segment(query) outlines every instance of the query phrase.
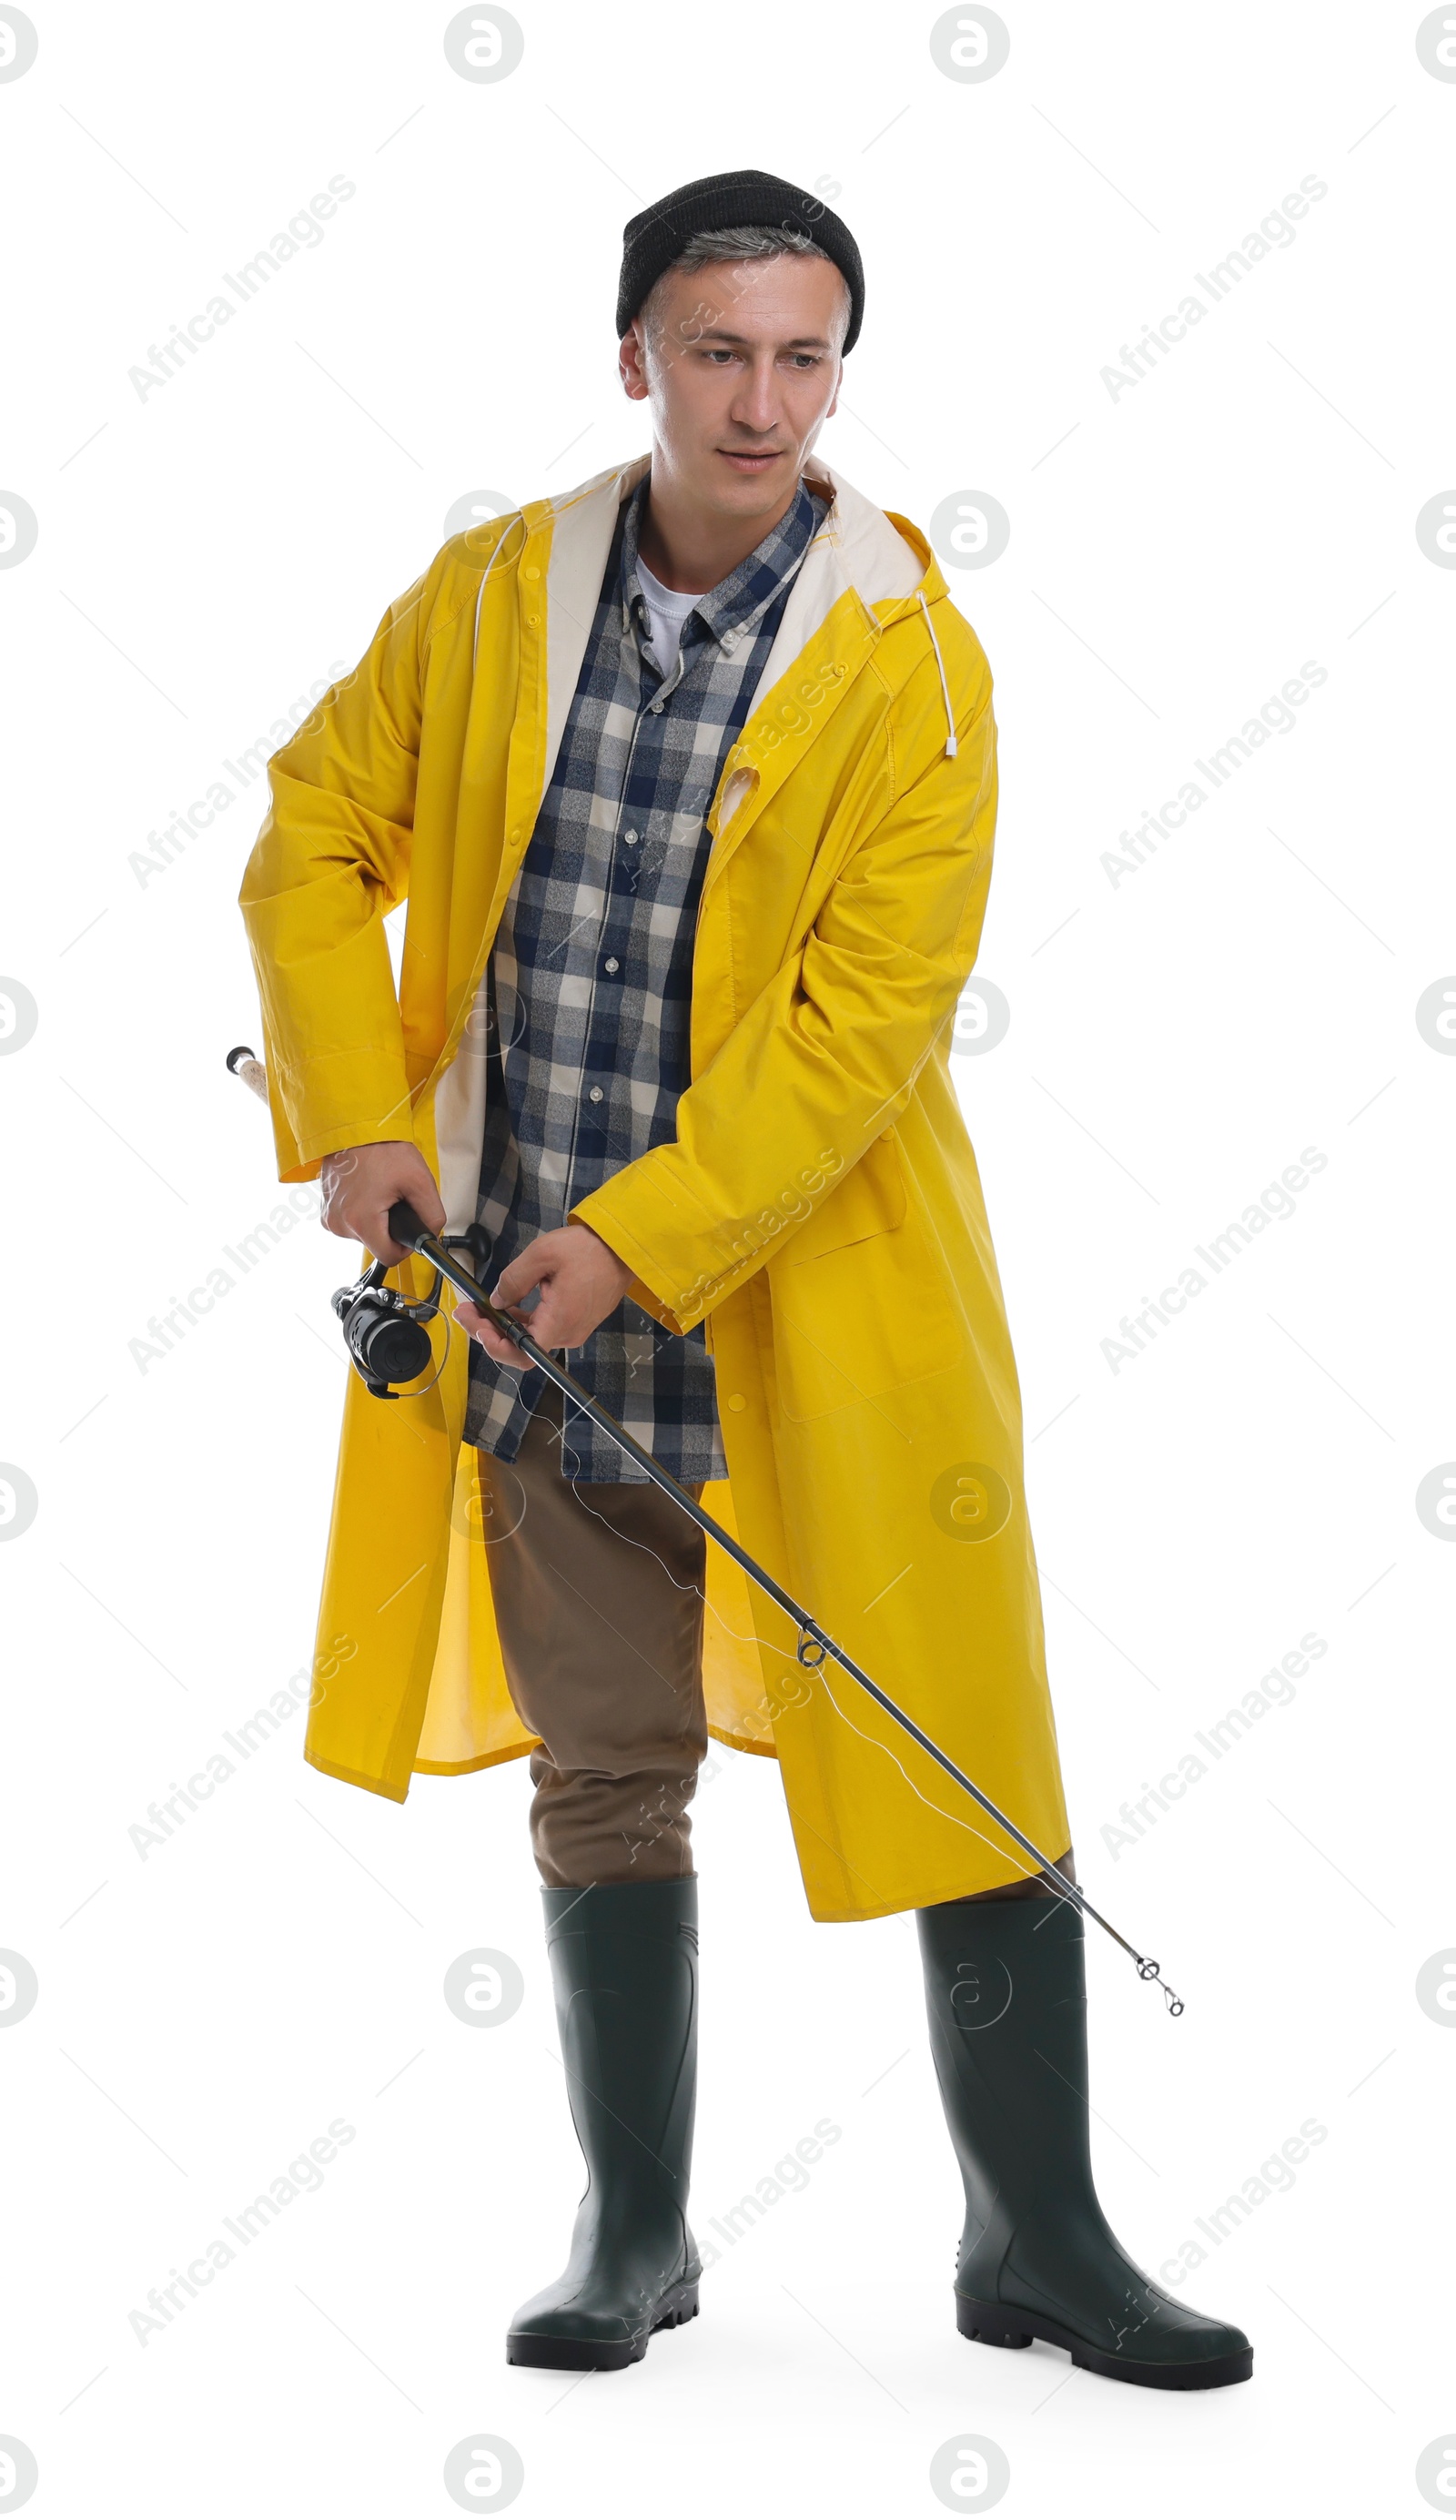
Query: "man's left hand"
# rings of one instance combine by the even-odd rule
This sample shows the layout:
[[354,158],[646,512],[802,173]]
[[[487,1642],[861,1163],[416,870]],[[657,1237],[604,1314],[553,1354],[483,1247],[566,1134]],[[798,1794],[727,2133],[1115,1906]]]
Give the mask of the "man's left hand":
[[[539,1345],[549,1351],[580,1345],[622,1299],[634,1274],[590,1227],[574,1223],[539,1237],[503,1272],[491,1291],[491,1302],[526,1328]],[[492,1326],[477,1305],[463,1301],[457,1306],[455,1318],[496,1362],[528,1372],[529,1360]],[[522,1310],[522,1299],[539,1285],[541,1299],[531,1311]]]

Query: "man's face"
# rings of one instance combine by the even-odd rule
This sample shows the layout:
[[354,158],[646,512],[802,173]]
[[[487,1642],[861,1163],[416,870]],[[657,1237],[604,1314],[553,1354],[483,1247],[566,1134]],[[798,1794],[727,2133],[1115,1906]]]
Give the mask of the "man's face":
[[784,512],[819,428],[836,407],[848,292],[837,266],[823,257],[786,253],[765,261],[711,263],[693,273],[669,271],[658,286],[649,339],[640,315],[621,344],[620,373],[628,397],[649,400],[660,458],[680,489],[717,514],[751,519]]

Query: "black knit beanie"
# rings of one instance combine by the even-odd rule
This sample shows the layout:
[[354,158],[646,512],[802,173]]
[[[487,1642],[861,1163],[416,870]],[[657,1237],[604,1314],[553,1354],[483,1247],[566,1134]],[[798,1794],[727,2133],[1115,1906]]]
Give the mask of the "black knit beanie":
[[859,336],[865,285],[859,251],[848,230],[828,205],[799,187],[756,170],[741,170],[699,179],[683,186],[633,216],[626,224],[616,315],[617,338],[622,338],[652,288],[694,235],[732,226],[762,225],[801,234],[817,245],[841,270],[850,292],[850,316],[842,350],[846,353]]

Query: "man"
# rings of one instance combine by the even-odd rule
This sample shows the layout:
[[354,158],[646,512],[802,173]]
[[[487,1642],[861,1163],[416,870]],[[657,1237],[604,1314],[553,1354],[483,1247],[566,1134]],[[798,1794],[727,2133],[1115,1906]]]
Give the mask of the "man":
[[[326,1224],[427,1285],[386,1221],[401,1196],[434,1229],[485,1238],[492,1296],[572,1370],[1074,1877],[1023,1488],[1020,1392],[978,1179],[947,1066],[955,1005],[977,954],[989,878],[996,796],[990,673],[920,532],[872,506],[811,455],[863,315],[861,258],[833,211],[751,170],[690,183],[628,222],[616,317],[624,391],[651,411],[652,455],[453,539],[385,618],[367,655],[271,764],[273,805],[244,881],[283,1179],[321,1178]],[[402,1801],[413,1771],[452,1775],[529,1753],[533,1834],[572,2111],[590,2175],[566,2271],[511,2321],[509,2359],[563,2368],[621,2368],[697,2309],[701,2262],[686,2216],[696,2065],[697,1912],[688,1808],[708,1735],[779,1759],[811,1913],[825,1921],[918,1911],[933,2055],[968,2200],[955,2287],[961,2332],[1010,2347],[1045,2337],[1096,2371],[1157,2387],[1214,2386],[1249,2374],[1249,2341],[1153,2285],[1122,2251],[1099,2211],[1088,2160],[1082,1926],[1077,1910],[833,1668],[801,1668],[792,1628],[608,1440],[573,1418],[477,1308],[463,1305],[437,1373],[387,1405],[349,1381],[306,1754],[321,1770]],[[396,998],[383,918],[409,896]]]

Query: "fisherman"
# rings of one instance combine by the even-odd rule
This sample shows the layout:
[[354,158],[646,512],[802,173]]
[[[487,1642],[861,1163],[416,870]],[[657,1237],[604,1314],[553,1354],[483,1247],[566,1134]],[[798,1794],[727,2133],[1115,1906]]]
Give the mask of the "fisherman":
[[[1084,1954],[1024,1494],[1020,1389],[979,1181],[948,1066],[956,1006],[978,952],[991,869],[997,785],[990,672],[921,530],[870,502],[813,453],[864,316],[862,259],[837,213],[791,184],[751,169],[690,182],[628,221],[615,315],[622,387],[652,421],[651,452],[454,536],[385,616],[366,654],[270,763],[272,801],[241,896],[257,972],[281,1178],[321,1181],[324,1221],[425,1293],[429,1272],[389,1235],[392,1202],[489,1252],[489,1291],[884,1684],[1039,1848],[1066,1851],[1042,1871],[830,1664],[802,1666],[792,1623],[473,1305],[428,1384],[387,1405],[349,1377],[305,1754],[321,1771],[402,1802],[412,1774],[460,1775],[524,1754],[569,2103],[590,2175],[565,2272],[511,2319],[508,2359],[559,2368],[622,2368],[698,2309],[701,2261],[687,2217],[700,1966],[690,1807],[707,1737],[778,1759],[810,1913],[826,1923],[916,1911],[935,2068],[967,2196],[954,2294],[961,2333],[1006,2347],[1045,2338],[1106,2376],[1165,2388],[1214,2387],[1249,2375],[1249,2340],[1151,2282],[1117,2242],[1098,2204],[1089,2164]],[[407,900],[397,988],[384,921]]]

